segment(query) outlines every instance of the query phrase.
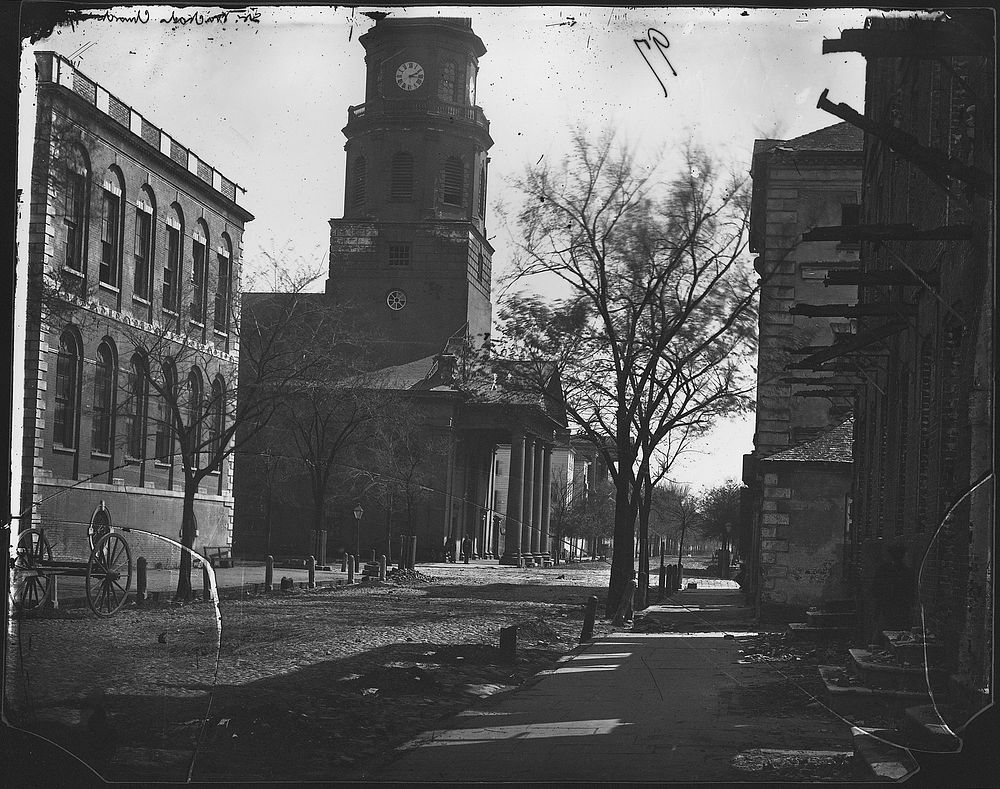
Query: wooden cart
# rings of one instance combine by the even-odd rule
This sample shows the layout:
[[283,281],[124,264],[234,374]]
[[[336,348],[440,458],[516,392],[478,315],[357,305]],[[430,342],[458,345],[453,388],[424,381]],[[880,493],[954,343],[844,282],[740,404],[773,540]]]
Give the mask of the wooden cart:
[[107,617],[113,615],[127,603],[132,575],[132,560],[130,547],[126,539],[112,528],[109,518],[95,518],[88,531],[89,557],[86,561],[53,560],[51,546],[42,529],[32,528],[21,533],[18,538],[15,558],[10,560],[13,573],[14,604],[21,613],[42,608],[52,594],[55,575],[85,577],[86,598],[89,606],[98,616]]

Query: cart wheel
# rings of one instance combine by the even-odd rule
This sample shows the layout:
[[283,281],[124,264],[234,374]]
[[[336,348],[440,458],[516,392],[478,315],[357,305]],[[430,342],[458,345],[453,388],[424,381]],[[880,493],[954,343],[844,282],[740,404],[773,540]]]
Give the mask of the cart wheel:
[[127,541],[116,533],[109,533],[99,539],[88,560],[86,578],[86,594],[89,606],[99,616],[111,616],[121,608],[127,600],[132,571],[131,552]]
[[52,585],[50,577],[39,572],[43,562],[52,560],[51,547],[42,530],[33,528],[25,531],[18,538],[14,567],[16,588],[15,603],[22,612],[41,608],[51,595]]

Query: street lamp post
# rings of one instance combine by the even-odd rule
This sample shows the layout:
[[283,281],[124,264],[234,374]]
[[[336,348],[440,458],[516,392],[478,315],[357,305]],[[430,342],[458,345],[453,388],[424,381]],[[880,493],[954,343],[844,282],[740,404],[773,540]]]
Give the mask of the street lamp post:
[[360,558],[360,524],[364,511],[360,503],[354,508],[353,513],[356,520],[356,525],[355,556]]

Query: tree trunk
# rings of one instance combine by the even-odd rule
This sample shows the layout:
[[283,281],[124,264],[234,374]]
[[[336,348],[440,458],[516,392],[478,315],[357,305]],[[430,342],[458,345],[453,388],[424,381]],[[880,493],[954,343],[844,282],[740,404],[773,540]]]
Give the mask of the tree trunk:
[[620,475],[616,489],[614,540],[608,593],[605,612],[607,618],[613,618],[623,593],[634,572],[634,514],[631,507],[631,491],[628,486],[624,471],[619,471]]
[[197,480],[186,475],[183,492],[181,544],[182,546],[178,579],[175,595],[175,600],[188,602],[192,596],[191,571],[193,554],[192,553],[195,536],[194,500],[197,489]]
[[649,549],[648,534],[649,516],[652,494],[652,482],[647,472],[644,476],[644,481],[639,510],[639,568],[637,581],[636,602],[635,608],[639,610],[646,608],[648,600],[649,574]]
[[678,570],[678,579],[680,579],[680,575],[682,563],[682,558],[684,542],[684,538],[686,529],[686,521],[682,521],[681,530],[678,542],[678,560],[677,564]]

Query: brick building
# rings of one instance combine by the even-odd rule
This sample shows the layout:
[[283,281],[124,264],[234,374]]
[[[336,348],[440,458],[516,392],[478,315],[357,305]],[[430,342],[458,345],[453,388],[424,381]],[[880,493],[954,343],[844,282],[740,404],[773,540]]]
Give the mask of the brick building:
[[870,628],[876,612],[869,590],[887,544],[902,543],[917,578],[911,621],[935,633],[945,644],[944,666],[966,687],[990,697],[992,669],[994,478],[990,476],[993,453],[993,316],[994,278],[995,28],[991,12],[960,11],[928,18],[868,18],[864,30],[844,30],[841,39],[824,42],[824,52],[858,51],[867,59],[864,115],[830,102],[825,108],[865,129],[861,230],[859,306],[864,308],[851,349],[868,369],[859,383],[855,427],[854,524],[850,542],[850,568],[865,629]]
[[[502,368],[484,380],[468,381],[457,368],[468,349],[482,347],[491,328],[491,247],[486,238],[487,152],[492,144],[487,118],[475,102],[479,60],[486,50],[467,18],[382,19],[358,39],[366,51],[365,103],[350,107],[345,128],[347,165],[343,218],[331,220],[330,270],[325,293],[317,296],[330,310],[353,311],[355,328],[367,335],[388,386],[423,414],[422,436],[444,448],[426,462],[416,507],[401,508],[399,500],[357,491],[365,514],[360,527],[352,516],[354,500],[331,501],[329,522],[311,530],[324,533],[331,551],[373,548],[391,557],[398,555],[398,535],[417,534],[417,560],[438,560],[447,544],[458,555],[463,538],[473,540],[473,555],[495,558],[506,564],[550,562],[548,531],[552,453],[557,432],[565,429],[565,416],[544,403],[509,390]],[[301,478],[284,482],[285,515],[270,517],[264,495],[262,455],[247,454],[237,466],[237,551],[244,555],[269,551],[303,556],[314,551],[310,528],[303,528]],[[508,481],[502,502],[496,502],[496,447],[506,447]],[[277,424],[260,441],[279,441]]]
[[[181,477],[173,432],[164,405],[144,386],[137,346],[160,347],[160,359],[148,359],[154,375],[169,375],[197,401],[234,388],[238,343],[232,324],[232,303],[238,292],[240,254],[244,224],[254,217],[240,204],[243,189],[53,52],[36,55],[37,107],[30,194],[21,505],[21,527],[42,526],[56,554],[74,556],[85,550],[88,529],[96,518],[176,539],[181,531]],[[203,481],[194,503],[199,532],[195,546],[229,544],[232,518],[232,468],[228,462]],[[163,542],[153,542],[165,555],[178,556]]]
[[[755,140],[751,175],[753,180],[750,249],[758,255],[754,265],[761,278],[759,325],[757,405],[753,452],[745,456],[743,480],[749,489],[750,534],[741,538],[755,604],[767,615],[789,615],[840,591],[847,507],[851,481],[850,448],[842,440],[854,397],[841,371],[791,372],[786,367],[796,364],[798,348],[824,346],[852,329],[848,319],[827,317],[830,306],[856,299],[856,286],[848,284],[828,285],[827,275],[857,268],[858,244],[849,242],[803,240],[803,235],[816,226],[858,222],[860,191],[862,133],[847,123],[839,123],[790,140]],[[795,309],[798,301],[815,305],[813,310]]]

